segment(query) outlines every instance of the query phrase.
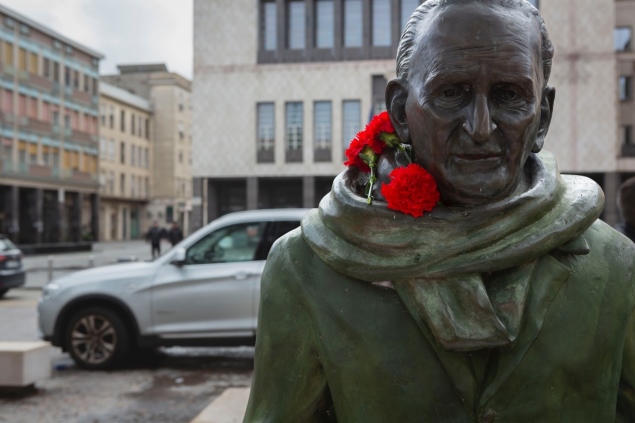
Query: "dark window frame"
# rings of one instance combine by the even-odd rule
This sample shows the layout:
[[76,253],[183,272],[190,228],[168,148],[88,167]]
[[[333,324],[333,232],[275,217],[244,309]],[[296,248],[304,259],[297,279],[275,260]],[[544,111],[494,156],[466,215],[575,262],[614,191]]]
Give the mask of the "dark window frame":
[[[258,102],[256,105],[256,145],[257,155],[256,159],[257,163],[275,163],[275,145],[276,131],[275,112],[276,114],[275,106],[275,102]],[[263,139],[261,139],[261,106],[269,106],[272,108],[271,143],[270,149],[263,148]]]

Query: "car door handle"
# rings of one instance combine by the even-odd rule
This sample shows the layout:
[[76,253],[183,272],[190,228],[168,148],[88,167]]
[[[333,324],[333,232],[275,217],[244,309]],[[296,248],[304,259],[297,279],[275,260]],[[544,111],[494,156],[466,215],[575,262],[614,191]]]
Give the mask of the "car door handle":
[[244,280],[251,276],[252,274],[245,272],[238,272],[234,274],[235,279],[238,280]]

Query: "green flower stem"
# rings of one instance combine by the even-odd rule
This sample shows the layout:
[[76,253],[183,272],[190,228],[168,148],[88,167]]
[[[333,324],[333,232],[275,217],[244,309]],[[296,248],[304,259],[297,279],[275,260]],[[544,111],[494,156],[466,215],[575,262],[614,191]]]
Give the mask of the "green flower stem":
[[370,167],[371,175],[369,181],[369,187],[368,191],[367,204],[370,205],[372,204],[373,196],[372,198],[372,193],[374,185],[376,181],[375,170],[375,165],[373,164],[372,166],[368,166]]

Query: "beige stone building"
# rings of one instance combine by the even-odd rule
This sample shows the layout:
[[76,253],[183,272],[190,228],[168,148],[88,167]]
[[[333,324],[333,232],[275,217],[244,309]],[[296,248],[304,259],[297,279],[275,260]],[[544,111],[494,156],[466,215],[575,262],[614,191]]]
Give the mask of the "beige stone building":
[[[298,206],[314,207],[329,189],[334,176],[343,170],[344,150],[357,131],[375,114],[384,108],[384,92],[387,81],[395,76],[395,56],[400,35],[407,19],[421,1],[413,0],[194,0],[194,7],[194,182],[194,226],[199,226],[226,212],[245,209]],[[613,222],[617,219],[615,200],[619,174],[631,159],[622,157],[618,137],[618,105],[616,83],[616,57],[613,44],[615,14],[612,0],[541,0],[539,6],[557,50],[550,83],[557,88],[555,112],[545,148],[555,153],[562,171],[588,175],[600,183],[607,194],[606,220]]]
[[105,241],[137,239],[143,236],[150,224],[148,220],[148,206],[151,196],[153,172],[152,112],[149,101],[118,87],[102,82],[100,88],[100,195],[101,199],[100,210],[100,239]]
[[189,231],[192,202],[192,178],[191,167],[192,159],[191,110],[191,82],[178,74],[169,72],[164,64],[132,65],[119,66],[119,74],[102,76],[102,80],[148,101],[152,111],[150,130],[152,137],[152,156],[150,200],[148,204],[146,216],[148,224],[156,220],[161,226],[168,226],[173,222],[178,222],[186,235]]

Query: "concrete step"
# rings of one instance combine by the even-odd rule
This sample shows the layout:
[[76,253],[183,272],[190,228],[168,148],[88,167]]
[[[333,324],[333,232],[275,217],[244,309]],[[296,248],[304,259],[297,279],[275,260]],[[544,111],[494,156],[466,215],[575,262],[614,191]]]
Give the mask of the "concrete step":
[[29,341],[27,342],[0,342],[0,387],[19,388],[31,385],[40,380],[49,378],[51,374],[50,345],[48,342],[36,341]]
[[228,388],[212,402],[197,416],[189,423],[241,423],[243,419],[246,410],[250,392],[250,388]]

